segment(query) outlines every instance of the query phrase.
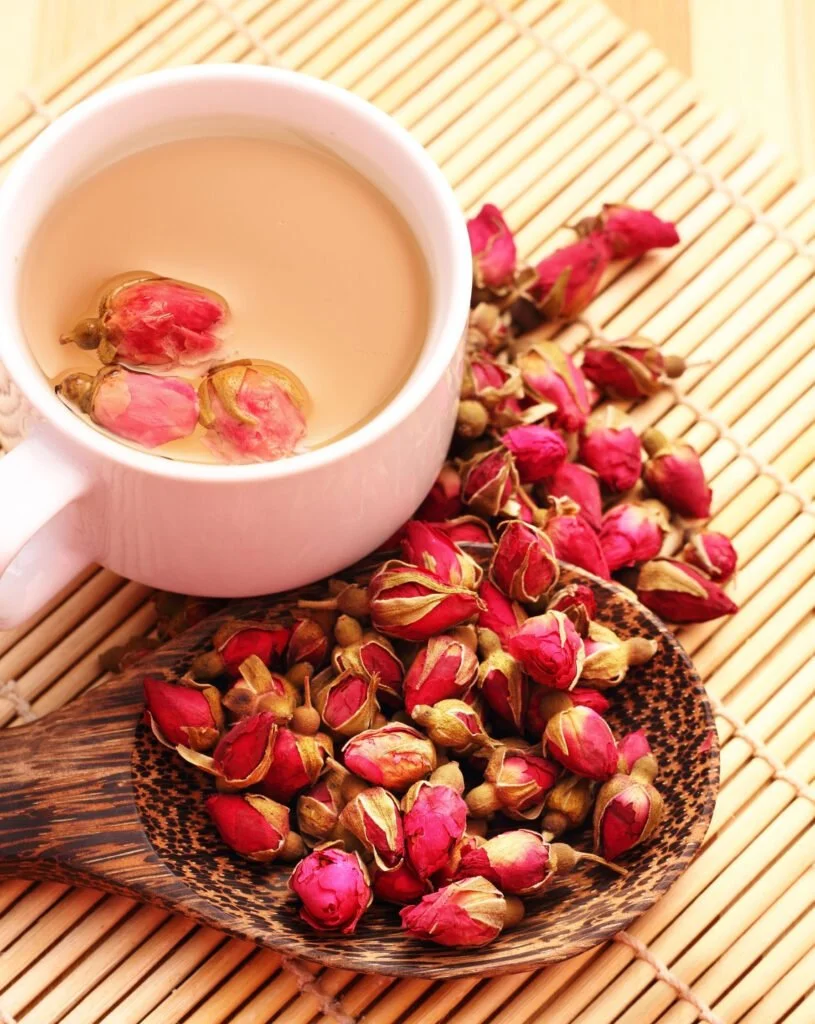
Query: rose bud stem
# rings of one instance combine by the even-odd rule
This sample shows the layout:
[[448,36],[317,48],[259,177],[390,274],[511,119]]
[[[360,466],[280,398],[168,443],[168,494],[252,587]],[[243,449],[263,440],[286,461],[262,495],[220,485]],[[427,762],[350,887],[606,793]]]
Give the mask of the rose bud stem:
[[571,873],[583,860],[599,864],[624,877],[628,874],[628,869],[610,862],[594,854],[576,850],[566,844],[560,843],[553,843],[550,847],[550,853],[555,873],[559,875]]
[[505,901],[506,905],[504,919],[504,927],[507,928],[518,924],[525,917],[525,908],[523,902],[520,898],[512,896],[506,896]]
[[361,641],[363,636],[363,631],[361,626],[357,619],[347,614],[343,613],[338,618],[334,626],[334,633],[336,641],[341,647],[346,647]]
[[320,730],[321,720],[319,712],[313,707],[311,699],[311,679],[310,674],[303,679],[304,697],[304,704],[296,708],[292,716],[290,723],[292,730],[303,735],[313,736]]
[[368,614],[368,596],[366,588],[353,584],[348,584],[337,594],[333,597],[325,600],[308,600],[302,599],[298,600],[298,607],[315,610],[338,611],[346,615],[358,618]]

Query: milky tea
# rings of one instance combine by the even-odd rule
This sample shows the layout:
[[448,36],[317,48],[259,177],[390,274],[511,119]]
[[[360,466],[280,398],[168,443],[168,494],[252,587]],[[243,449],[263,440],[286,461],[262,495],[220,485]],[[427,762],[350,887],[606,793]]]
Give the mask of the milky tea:
[[[95,315],[107,281],[137,270],[189,282],[221,294],[231,307],[223,358],[263,359],[282,366],[299,378],[307,392],[306,437],[298,451],[322,446],[355,430],[388,404],[409,377],[425,340],[429,315],[430,293],[427,268],[412,230],[391,202],[363,176],[332,153],[298,139],[227,135],[173,140],[124,156],[77,185],[47,213],[32,242],[24,267],[21,304],[27,340],[43,372],[55,386],[76,370],[95,375],[101,366],[98,353],[58,341],[81,318]],[[202,442],[204,430],[199,424],[190,436],[151,448],[156,455],[198,462],[219,461]],[[183,366],[170,371],[198,387],[203,370]]]

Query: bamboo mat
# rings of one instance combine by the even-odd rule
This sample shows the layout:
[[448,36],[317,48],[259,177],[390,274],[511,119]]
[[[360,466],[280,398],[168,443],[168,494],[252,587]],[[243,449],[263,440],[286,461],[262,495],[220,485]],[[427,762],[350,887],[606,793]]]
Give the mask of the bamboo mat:
[[[335,1019],[373,1024],[524,1024],[680,1024],[691,1021],[808,1024],[815,1021],[815,923],[813,871],[815,664],[815,507],[815,180],[799,181],[791,162],[772,148],[735,130],[730,118],[711,108],[649,42],[588,0],[139,0],[142,23],[132,33],[24,92],[0,116],[0,163],[4,168],[53,117],[102,85],[156,68],[198,62],[242,61],[296,68],[352,89],[394,115],[439,161],[468,212],[487,199],[503,207],[525,257],[534,258],[571,238],[564,226],[613,199],[651,208],[678,222],[683,244],[613,275],[580,324],[561,330],[560,341],[575,350],[592,335],[646,334],[697,364],[678,384],[635,409],[636,422],[688,440],[699,449],[715,495],[713,527],[734,536],[741,567],[734,594],[743,608],[734,618],[688,628],[682,634],[714,701],[722,748],[722,789],[708,838],[694,865],[656,906],[608,945],[538,973],[437,983],[364,976],[283,959],[161,911],[57,883],[0,883],[0,1020],[5,1024],[174,1024],[307,1024]],[[153,625],[147,589],[97,569],[84,574],[27,627],[0,636],[0,725],[12,725],[54,709],[99,680],[98,652]]]

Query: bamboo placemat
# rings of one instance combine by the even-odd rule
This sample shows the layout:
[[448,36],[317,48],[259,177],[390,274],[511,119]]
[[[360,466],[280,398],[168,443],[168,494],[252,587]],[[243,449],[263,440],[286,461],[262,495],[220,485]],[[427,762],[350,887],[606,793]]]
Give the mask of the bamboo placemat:
[[[652,208],[678,223],[683,244],[613,275],[581,323],[560,331],[559,340],[574,350],[592,335],[646,334],[697,364],[680,381],[633,411],[638,424],[687,438],[700,452],[715,495],[713,527],[734,536],[741,564],[735,595],[743,608],[734,618],[684,629],[681,637],[703,675],[716,711],[722,749],[722,788],[709,836],[695,864],[664,898],[615,942],[539,973],[438,983],[366,976],[290,961],[128,900],[53,883],[0,883],[0,1022],[26,1024],[205,1024],[366,1020],[366,1024],[523,1024],[678,1024],[691,1021],[808,1024],[815,1020],[815,924],[813,872],[815,661],[815,507],[815,180],[799,181],[789,159],[735,129],[730,118],[710,108],[649,42],[589,0],[139,0],[142,22],[130,34],[21,94],[0,116],[0,165],[4,169],[53,117],[107,83],[160,67],[200,62],[244,61],[293,67],[352,89],[392,114],[420,140],[445,170],[467,212],[489,199],[505,209],[524,256],[532,259],[572,238],[563,226],[613,200]],[[154,617],[146,588],[97,569],[84,574],[27,627],[0,636],[0,725],[12,725],[49,712],[99,680],[98,652],[152,626]]]

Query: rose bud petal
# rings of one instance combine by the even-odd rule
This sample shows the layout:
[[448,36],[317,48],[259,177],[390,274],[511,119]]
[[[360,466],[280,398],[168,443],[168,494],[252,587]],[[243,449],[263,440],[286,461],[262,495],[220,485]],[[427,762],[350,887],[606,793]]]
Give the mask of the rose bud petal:
[[558,580],[559,569],[552,542],[544,532],[529,524],[515,519],[502,524],[498,542],[495,548],[489,570],[490,579],[509,597],[522,602],[534,603],[542,598]]
[[668,441],[660,431],[652,429],[643,436],[643,443],[649,456],[643,472],[643,478],[648,487],[673,511],[687,519],[707,519],[711,512],[712,491],[707,484],[698,454],[690,445]]
[[616,775],[601,787],[597,795],[593,818],[595,851],[608,860],[613,860],[637,845],[646,841],[654,834],[662,818],[664,806],[662,798],[656,789],[647,782],[639,781],[627,775]]
[[219,627],[212,639],[213,650],[198,656],[193,662],[192,671],[196,678],[212,679],[225,674],[238,679],[240,666],[252,655],[257,656],[267,668],[278,663],[289,643],[291,632],[286,626],[248,621],[232,620]]
[[466,349],[468,353],[474,354],[484,350],[490,353],[495,353],[506,347],[508,340],[511,317],[508,313],[504,313],[494,304],[486,302],[480,302],[470,311],[466,339]]
[[553,761],[519,749],[499,745],[490,757],[484,774],[485,782],[471,790],[466,797],[469,813],[474,817],[487,817],[497,810],[516,820],[534,819],[541,813],[546,793],[554,784],[560,772],[559,766]]
[[405,844],[402,817],[399,803],[393,795],[382,787],[371,787],[359,793],[345,806],[340,815],[340,823],[351,832],[374,858],[377,868],[385,872],[399,867],[404,860]]
[[552,253],[536,265],[537,279],[531,290],[538,308],[547,320],[574,318],[591,302],[598,290],[602,276],[611,261],[613,251],[603,236],[592,235]]
[[433,888],[428,880],[422,880],[409,864],[405,861],[398,867],[392,870],[384,871],[374,868],[372,875],[372,887],[375,898],[383,902],[404,905],[414,904]]
[[450,538],[445,531],[433,524],[412,519],[406,524],[404,536],[401,545],[404,562],[426,569],[447,583],[472,589],[477,587],[483,576],[483,572],[478,564],[468,555],[463,552]]
[[596,600],[593,590],[587,584],[573,583],[556,591],[550,598],[548,602],[547,610],[561,612],[568,617],[582,637],[586,635],[589,621],[597,616],[597,607]]
[[484,520],[472,515],[463,515],[438,524],[438,528],[444,532],[457,545],[464,544],[495,544],[495,538],[489,526]]
[[602,392],[614,399],[635,399],[656,394],[662,388],[665,378],[677,378],[685,371],[685,361],[680,357],[663,354],[653,341],[641,337],[634,337],[618,341],[589,344],[584,350],[582,369],[585,376]]
[[168,747],[185,746],[202,753],[213,748],[219,740],[224,721],[219,691],[214,687],[195,683],[187,678],[176,683],[154,675],[144,676],[145,713],[154,734],[161,743]]
[[252,655],[240,665],[241,680],[233,684],[223,698],[223,703],[234,719],[242,719],[264,712],[270,713],[277,724],[284,724],[290,720],[297,705],[297,692],[290,682],[280,675],[271,673],[257,656]]
[[481,876],[491,882],[507,895],[530,895],[538,893],[554,876],[550,861],[549,844],[541,834],[527,829],[520,829],[495,835],[479,846],[470,846],[462,855],[457,874],[458,878]]
[[[637,764],[645,758],[653,759],[654,765],[657,763],[644,730],[640,729],[627,734],[618,744],[618,771],[622,774],[631,774]],[[643,762],[638,768],[645,769],[646,774],[650,774],[651,764]],[[652,776],[645,780],[650,782],[655,777],[656,771]],[[641,771],[636,774],[641,779]]]
[[570,462],[563,464],[545,484],[543,490],[546,495],[556,498],[568,498],[579,507],[580,514],[593,529],[599,531],[602,519],[602,500],[597,475],[586,467]]
[[473,278],[475,287],[480,288],[498,289],[510,283],[514,274],[516,263],[516,248],[512,233],[507,226],[499,209],[491,204],[485,204],[476,217],[467,221],[467,226],[473,258]]
[[419,651],[405,677],[404,684],[404,700],[406,710],[410,715],[418,704],[433,705],[444,699],[465,696],[474,686],[478,671],[478,660],[475,653],[462,642],[446,635],[440,635],[430,639],[426,647]]
[[442,468],[430,491],[415,514],[415,518],[425,521],[442,521],[456,516],[462,511],[462,502],[460,497],[461,487],[461,479],[460,475],[453,465],[448,462]]
[[616,407],[608,405],[590,415],[580,440],[579,449],[580,460],[596,472],[601,482],[614,492],[626,491],[633,487],[640,478],[642,466],[641,444],[638,436],[629,424],[630,420]]
[[260,782],[269,770],[277,727],[272,714],[265,712],[241,720],[220,739],[211,758],[181,744],[176,749],[185,760],[204,771],[217,777],[225,790],[246,788]]
[[528,619],[509,640],[507,647],[510,654],[518,660],[523,668],[536,683],[556,689],[568,690],[576,684],[580,676],[585,655],[583,641],[568,618],[560,612],[550,611]]
[[556,342],[543,340],[518,355],[515,360],[521,371],[524,383],[528,389],[537,399],[551,402],[557,407],[553,418],[555,425],[569,432],[581,431],[585,425],[589,411],[588,398],[582,374],[571,358]]
[[302,835],[322,840],[328,839],[337,827],[340,813],[345,803],[342,794],[342,778],[336,773],[329,771],[298,796],[296,808],[298,827]]
[[613,571],[654,558],[659,552],[670,527],[670,518],[667,509],[658,501],[650,500],[642,502],[622,503],[611,508],[604,516],[599,538],[609,569]]
[[476,455],[462,466],[462,500],[477,514],[489,517],[497,515],[518,485],[517,473],[511,453],[504,448],[496,448]]
[[514,726],[517,731],[522,730],[527,694],[526,680],[519,664],[512,656],[503,651],[497,635],[482,629],[479,638],[484,656],[478,671],[478,685],[481,693],[489,708],[504,721]]
[[377,678],[360,674],[349,668],[340,675],[330,680],[323,686],[313,686],[314,702],[325,726],[341,736],[352,736],[371,728],[379,709],[376,699]]
[[708,621],[738,611],[738,607],[724,592],[720,587],[691,566],[673,559],[658,559],[646,563],[640,568],[636,588],[638,598],[648,608],[666,621],[678,623],[695,623]]
[[463,879],[427,895],[415,906],[406,907],[400,912],[403,928],[415,938],[447,946],[469,947],[486,945],[498,936],[506,924],[515,923],[522,915],[522,908],[511,904],[498,889],[485,879],[480,877]]
[[526,483],[536,483],[554,474],[567,458],[567,446],[561,434],[551,428],[537,424],[514,426],[502,436],[501,440],[505,447],[513,454],[521,482]]
[[477,596],[469,589],[448,584],[429,571],[395,561],[389,561],[372,578],[368,587],[370,617],[374,628],[389,636],[416,642],[422,642],[457,625],[473,620],[481,611],[481,604]]
[[99,371],[95,377],[82,373],[69,374],[57,387],[55,392],[87,414],[94,423],[120,438],[151,448],[190,436],[196,428],[199,412],[199,402],[193,386],[187,381],[177,377],[155,376],[148,373],[127,370],[119,366],[110,366]]
[[463,701],[455,699],[445,699],[432,706],[420,704],[413,709],[412,718],[421,726],[436,745],[452,750],[460,754],[466,754],[491,744],[491,740],[485,731],[481,717],[475,709]]
[[303,663],[311,665],[314,670],[319,670],[326,660],[329,649],[329,641],[325,631],[316,621],[310,618],[304,618],[297,621],[293,627],[288,647],[287,660],[288,667]]
[[218,366],[209,371],[199,389],[200,421],[206,432],[203,441],[211,451],[225,462],[238,463],[272,461],[292,455],[306,434],[305,412],[308,404],[306,393],[301,383],[291,374],[272,363],[258,360],[243,361]]
[[374,681],[376,695],[391,704],[401,704],[403,692],[404,666],[387,639],[374,632],[368,632],[357,642],[334,650],[333,661],[336,669],[341,673],[349,669],[366,676]]
[[260,793],[283,803],[290,803],[296,794],[307,787],[315,784],[323,769],[327,752],[325,748],[317,737],[303,735],[286,728],[278,728],[273,744],[270,768],[259,784]]
[[544,813],[541,824],[542,831],[545,839],[556,838],[566,831],[578,828],[585,822],[592,810],[594,803],[594,783],[590,779],[573,775],[566,775],[559,779],[546,796]]
[[134,366],[159,366],[167,370],[180,365],[194,365],[217,358],[221,348],[223,328],[230,312],[226,301],[214,292],[184,282],[149,274],[141,274],[117,283],[106,291],[100,303],[98,317],[80,321],[71,333],[59,339],[63,345],[73,342],[83,349],[97,349],[102,363],[124,362]]
[[297,864],[289,880],[289,887],[301,901],[300,918],[317,931],[339,930],[344,934],[353,934],[360,919],[372,901],[369,877],[365,866],[357,853],[350,853],[333,845],[326,845],[316,849]]
[[504,400],[513,396],[519,398],[524,394],[520,370],[510,363],[499,362],[485,352],[472,354],[465,362],[460,393],[460,397],[465,400],[478,400],[486,409],[491,410]]
[[235,794],[217,793],[209,796],[206,801],[206,808],[223,841],[240,855],[254,861],[269,862],[280,856],[285,857],[287,841],[290,834],[289,809],[281,804],[264,796],[253,794]]
[[489,579],[485,579],[479,589],[479,596],[483,605],[478,617],[478,624],[479,628],[487,629],[496,634],[504,645],[528,617],[525,612],[518,603],[509,600]]
[[446,865],[458,841],[463,837],[466,825],[467,807],[461,795],[451,786],[422,781],[413,785],[403,799],[405,846],[407,859],[419,878],[426,880]]
[[601,716],[587,707],[576,706],[557,713],[548,720],[544,735],[544,747],[547,753],[573,773],[597,781],[604,781],[616,773],[618,756],[616,742],[609,726]]
[[581,514],[578,506],[568,499],[558,498],[549,498],[549,509],[540,516],[546,533],[552,541],[557,558],[575,565],[604,579],[610,579],[610,574],[603,551],[596,533]]
[[630,666],[643,664],[651,659],[658,649],[658,642],[642,637],[632,637],[622,641],[613,630],[593,620],[589,625],[588,634],[584,641],[585,649],[585,659],[581,679],[600,689],[619,684],[625,677]]
[[432,742],[415,729],[399,722],[392,722],[385,726],[365,731],[350,739],[343,749],[344,766],[368,782],[401,793],[428,774],[436,767],[436,752]]
[[525,717],[525,731],[531,735],[541,737],[550,718],[557,713],[575,706],[587,707],[603,716],[611,706],[609,700],[597,690],[586,687],[576,687],[569,691],[549,689],[544,687],[534,687],[529,697]]
[[734,575],[737,565],[737,554],[730,540],[723,534],[711,531],[705,531],[696,534],[681,552],[681,559],[704,573],[719,584],[726,584]]
[[652,211],[639,209],[623,204],[604,204],[598,216],[585,218],[575,227],[581,237],[600,234],[610,247],[614,259],[636,259],[654,248],[668,248],[677,245],[680,240],[675,224],[661,219]]

